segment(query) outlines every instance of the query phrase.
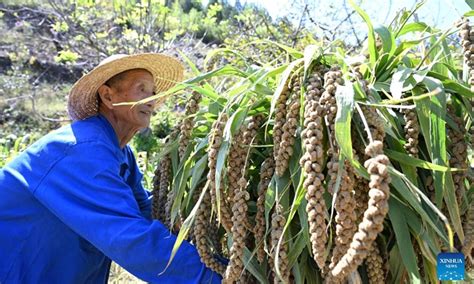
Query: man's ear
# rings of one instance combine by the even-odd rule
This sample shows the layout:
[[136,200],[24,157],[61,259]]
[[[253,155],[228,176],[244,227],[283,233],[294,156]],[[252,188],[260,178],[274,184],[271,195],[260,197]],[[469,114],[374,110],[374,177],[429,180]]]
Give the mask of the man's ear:
[[98,92],[100,98],[102,103],[109,109],[113,109],[112,90],[110,87],[104,84],[99,87]]

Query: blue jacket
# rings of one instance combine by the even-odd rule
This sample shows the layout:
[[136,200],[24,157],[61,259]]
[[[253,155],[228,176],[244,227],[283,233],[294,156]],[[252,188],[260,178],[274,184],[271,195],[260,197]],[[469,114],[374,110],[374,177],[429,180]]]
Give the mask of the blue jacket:
[[182,244],[169,267],[165,270],[176,238],[161,222],[151,219],[151,204],[149,196],[141,184],[142,175],[138,169],[132,152],[128,146],[121,149],[112,126],[103,116],[99,115],[61,128],[45,136],[0,170],[0,283],[107,283],[111,259],[142,280],[154,283],[220,283],[221,277],[204,266],[194,246],[186,242]]

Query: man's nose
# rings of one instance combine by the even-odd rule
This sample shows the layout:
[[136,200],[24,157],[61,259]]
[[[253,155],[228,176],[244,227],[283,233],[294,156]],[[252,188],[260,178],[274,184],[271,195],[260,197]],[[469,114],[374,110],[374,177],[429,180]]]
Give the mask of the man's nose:
[[153,100],[146,102],[145,106],[146,105],[148,107],[153,108],[151,109],[155,108],[157,101],[155,98],[154,100]]

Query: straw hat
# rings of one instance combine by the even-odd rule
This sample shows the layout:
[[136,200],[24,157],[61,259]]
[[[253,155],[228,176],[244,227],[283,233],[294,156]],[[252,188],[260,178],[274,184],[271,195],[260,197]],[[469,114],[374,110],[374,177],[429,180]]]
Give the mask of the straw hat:
[[135,69],[144,69],[149,71],[153,76],[155,83],[157,93],[165,91],[172,87],[183,79],[183,67],[180,62],[173,58],[162,54],[150,53],[130,55],[114,55],[107,58],[101,62],[98,66],[78,80],[73,86],[69,94],[68,101],[68,112],[70,117],[73,121],[85,119],[98,113],[98,97],[97,92],[100,86],[114,76],[124,71]]

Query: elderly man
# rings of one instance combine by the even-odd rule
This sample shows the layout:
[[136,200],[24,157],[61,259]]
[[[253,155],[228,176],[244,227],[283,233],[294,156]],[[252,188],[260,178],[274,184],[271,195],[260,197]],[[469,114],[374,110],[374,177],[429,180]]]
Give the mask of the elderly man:
[[106,283],[112,259],[133,274],[146,281],[154,283],[220,283],[221,277],[204,266],[195,248],[189,243],[183,243],[171,263],[167,266],[176,237],[172,235],[159,221],[152,220],[150,199],[141,182],[142,176],[138,169],[132,152],[127,144],[138,130],[148,126],[156,101],[135,105],[117,105],[121,102],[134,102],[170,88],[182,78],[183,68],[175,59],[159,54],[141,54],[137,55],[110,57],[78,81],[71,90],[68,102],[68,112],[74,122],[45,136],[0,170],[0,283]]

